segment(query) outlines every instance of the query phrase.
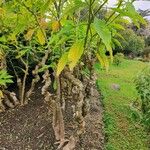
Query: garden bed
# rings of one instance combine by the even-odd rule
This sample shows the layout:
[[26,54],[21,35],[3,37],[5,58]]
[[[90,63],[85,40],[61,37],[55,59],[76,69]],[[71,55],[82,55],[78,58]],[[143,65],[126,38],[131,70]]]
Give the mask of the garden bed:
[[[34,92],[28,105],[27,105],[6,111],[0,114],[0,149],[3,150],[42,150],[55,150],[57,146],[55,144],[55,138],[52,126],[52,111],[49,104],[44,102],[43,98],[40,93],[41,87],[39,83]],[[94,96],[91,96],[91,104],[90,113],[86,117],[86,131],[84,135],[80,139],[76,147],[76,150],[81,150],[82,147],[86,150],[93,149],[97,150],[101,150],[104,142],[104,138],[102,130],[103,126],[102,117],[102,108],[99,99],[99,95],[96,89],[94,89]],[[70,136],[74,129],[74,125],[71,106],[72,102],[69,99],[66,105],[65,116],[66,138]]]

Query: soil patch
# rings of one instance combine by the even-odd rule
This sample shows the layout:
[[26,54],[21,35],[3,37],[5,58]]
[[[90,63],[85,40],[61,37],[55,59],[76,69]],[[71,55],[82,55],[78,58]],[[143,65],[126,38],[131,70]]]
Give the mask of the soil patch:
[[[0,150],[56,150],[55,140],[54,133],[52,127],[52,113],[48,104],[43,101],[43,98],[40,93],[41,87],[42,86],[38,85],[28,105],[10,110],[0,114]],[[91,104],[90,113],[86,117],[86,131],[84,135],[80,139],[76,147],[76,150],[103,150],[104,138],[102,130],[103,129],[102,114],[102,107],[100,103],[100,97],[98,92],[95,87],[94,92],[94,96],[91,96]],[[68,104],[66,106],[65,128],[66,128],[66,137],[69,137],[73,129],[73,117],[71,111],[71,101],[68,101]]]

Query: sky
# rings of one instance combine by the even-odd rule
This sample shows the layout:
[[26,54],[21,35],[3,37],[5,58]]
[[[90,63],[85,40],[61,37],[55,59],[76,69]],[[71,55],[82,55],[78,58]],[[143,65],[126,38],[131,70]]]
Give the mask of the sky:
[[[134,1],[134,5],[136,9],[140,9],[139,8],[143,10],[148,9],[150,9],[150,1],[144,1],[140,0],[135,2]],[[109,0],[109,6],[113,6],[115,4],[117,0]]]
[[[138,1],[137,1],[133,3],[136,9],[142,9],[143,10],[150,9],[150,1],[144,1],[140,0]],[[109,0],[108,5],[108,6],[112,7],[116,2],[118,0]],[[146,17],[150,20],[150,16]]]
[[136,9],[140,9],[139,8],[143,10],[150,9],[150,1],[138,1],[134,2],[134,7],[135,5]]

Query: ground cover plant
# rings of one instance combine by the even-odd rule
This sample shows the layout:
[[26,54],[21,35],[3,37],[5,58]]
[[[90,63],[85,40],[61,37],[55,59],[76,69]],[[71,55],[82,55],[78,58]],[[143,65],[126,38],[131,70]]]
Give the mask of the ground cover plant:
[[136,86],[136,88],[138,92],[140,95],[142,101],[142,105],[143,119],[144,124],[145,124],[147,129],[150,130],[150,87],[149,89],[150,85],[150,66],[148,66],[142,70],[141,73],[139,73],[135,80]]
[[[4,111],[8,108],[13,108],[17,106],[24,106],[28,103],[37,83],[42,80],[43,87],[42,85],[41,93],[44,97],[45,101],[50,103],[53,114],[52,124],[56,141],[58,145],[58,149],[73,149],[83,133],[85,129],[85,123],[84,119],[87,113],[90,99],[89,98],[93,84],[93,65],[96,59],[98,59],[104,69],[108,72],[109,62],[113,62],[113,54],[112,47],[119,43],[116,37],[121,37],[119,31],[124,29],[120,22],[126,22],[124,18],[125,16],[130,18],[137,27],[139,27],[139,22],[145,24],[145,20],[137,13],[131,1],[125,2],[121,0],[118,1],[115,8],[111,8],[102,18],[98,17],[101,11],[108,1],[88,0],[83,1],[81,0],[34,0],[15,0],[13,1],[0,1],[0,84],[0,111]],[[72,134],[70,138],[66,139],[65,134],[64,117],[65,105],[69,96],[70,96],[75,103],[73,109],[73,117],[76,122],[76,132]],[[17,86],[16,91],[8,88],[12,82]],[[108,52],[109,60],[105,53]]]

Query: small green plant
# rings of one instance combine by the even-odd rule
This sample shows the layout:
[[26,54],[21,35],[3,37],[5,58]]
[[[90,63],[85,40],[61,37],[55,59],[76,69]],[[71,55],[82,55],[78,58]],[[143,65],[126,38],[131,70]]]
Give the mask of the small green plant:
[[122,53],[117,53],[114,57],[114,59],[113,64],[117,66],[121,64],[123,60],[124,56],[124,54]]
[[4,70],[0,70],[0,86],[6,86],[7,83],[13,83],[12,78],[12,76],[11,76],[7,73],[8,72]]
[[137,78],[135,79],[136,87],[137,90],[140,95],[142,101],[142,105],[143,119],[144,124],[146,125],[149,130],[150,128],[150,66],[149,66],[143,70],[137,77]]

